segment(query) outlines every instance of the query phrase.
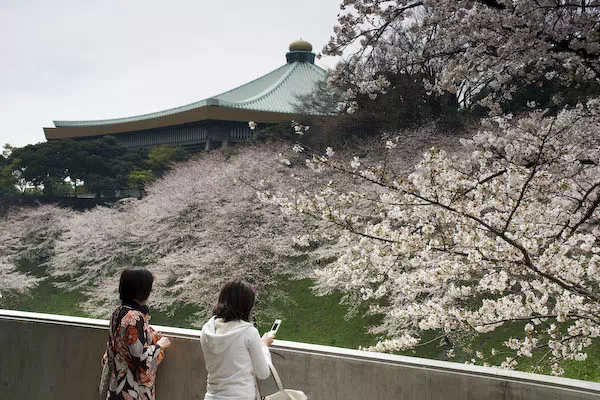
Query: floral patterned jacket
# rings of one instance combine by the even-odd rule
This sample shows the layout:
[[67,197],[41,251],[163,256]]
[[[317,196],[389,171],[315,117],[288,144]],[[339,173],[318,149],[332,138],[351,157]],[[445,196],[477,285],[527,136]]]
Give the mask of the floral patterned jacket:
[[160,346],[156,344],[162,336],[153,330],[148,323],[147,307],[134,304],[130,305],[124,304],[116,309],[111,318],[109,339],[107,345],[112,350],[114,357],[114,363],[113,374],[111,375],[107,400],[155,400],[155,392],[154,388],[156,372],[158,365],[162,360],[163,356]]

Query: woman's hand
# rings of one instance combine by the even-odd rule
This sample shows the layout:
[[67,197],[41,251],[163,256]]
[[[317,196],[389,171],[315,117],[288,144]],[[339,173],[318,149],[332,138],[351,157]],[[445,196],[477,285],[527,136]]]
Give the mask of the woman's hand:
[[162,349],[165,349],[171,346],[171,341],[166,337],[164,336],[160,338],[157,343]]
[[269,333],[265,333],[262,337],[262,341],[265,346],[269,347],[273,344],[274,338],[274,336]]

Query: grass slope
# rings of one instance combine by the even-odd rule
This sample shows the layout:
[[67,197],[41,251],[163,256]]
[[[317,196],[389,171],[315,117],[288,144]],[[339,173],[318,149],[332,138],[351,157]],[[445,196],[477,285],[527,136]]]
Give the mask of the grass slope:
[[[283,320],[281,327],[278,333],[278,339],[350,348],[355,348],[376,344],[376,336],[366,333],[367,327],[377,323],[377,318],[371,317],[364,318],[360,314],[349,319],[344,318],[347,311],[345,307],[339,304],[341,295],[335,294],[318,297],[313,294],[311,290],[313,283],[310,279],[296,280],[289,280],[284,278],[279,280],[278,289],[282,290],[289,298],[285,299],[277,299],[267,302],[266,307],[270,313]],[[260,332],[266,331],[271,328],[272,321],[262,318],[257,321]]]

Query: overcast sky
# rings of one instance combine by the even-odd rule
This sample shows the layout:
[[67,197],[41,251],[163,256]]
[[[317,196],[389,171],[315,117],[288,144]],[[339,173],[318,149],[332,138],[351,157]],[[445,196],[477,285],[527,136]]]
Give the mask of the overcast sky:
[[[112,0],[92,1],[70,0],[0,0],[0,112],[2,124],[0,131],[0,147],[5,143],[19,146],[44,141],[42,127],[53,126],[52,120],[83,120],[121,117],[151,112],[186,104],[217,94],[256,78],[284,64],[289,43],[300,38],[310,41],[318,53],[331,35],[341,0],[224,0],[216,1],[194,0]],[[335,59],[323,58],[316,63],[326,68],[335,66]]]

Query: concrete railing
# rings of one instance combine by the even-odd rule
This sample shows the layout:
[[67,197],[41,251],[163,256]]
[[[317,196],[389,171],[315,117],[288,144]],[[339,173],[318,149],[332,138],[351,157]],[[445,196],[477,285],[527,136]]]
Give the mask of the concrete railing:
[[[287,387],[303,390],[311,400],[438,400],[470,399],[477,400],[575,400],[600,399],[600,384],[596,383],[438,361],[282,341],[276,341],[272,349],[274,363]],[[100,373],[100,357],[103,352],[107,334],[107,321],[83,318],[0,310],[0,399],[37,400],[77,400],[98,398],[96,390]],[[168,349],[164,363],[159,369],[157,383],[157,400],[203,399],[206,383],[206,372],[197,330],[157,327],[173,340],[173,346]]]

